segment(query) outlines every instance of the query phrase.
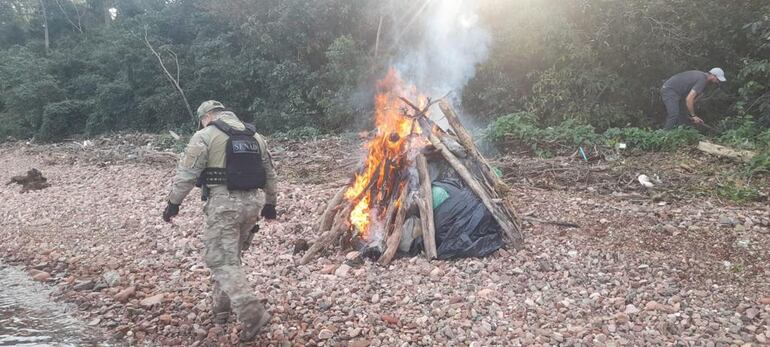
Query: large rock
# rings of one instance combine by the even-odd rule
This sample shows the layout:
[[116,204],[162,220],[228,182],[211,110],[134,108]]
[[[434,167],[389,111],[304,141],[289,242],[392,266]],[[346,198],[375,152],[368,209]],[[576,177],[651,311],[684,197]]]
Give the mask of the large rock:
[[115,271],[108,271],[102,274],[102,275],[95,284],[93,288],[96,291],[100,291],[107,288],[111,288],[116,286],[120,284],[121,278],[119,274]]
[[79,291],[89,290],[93,289],[95,285],[94,281],[90,280],[85,280],[87,281],[80,281],[76,283],[73,287],[74,290]]
[[497,292],[493,289],[487,288],[483,288],[485,289],[482,289],[477,292],[477,296],[481,298],[490,299],[496,296],[497,296]]
[[115,271],[108,271],[108,272],[103,273],[102,278],[107,285],[109,287],[113,287],[117,286],[120,282],[121,278],[119,274]]
[[323,329],[319,332],[318,339],[321,340],[325,340],[329,339],[334,336],[334,333],[331,331],[327,329]]
[[342,278],[347,277],[351,268],[350,266],[346,264],[341,264],[335,271],[335,275]]
[[161,323],[165,324],[169,324],[172,320],[172,316],[169,314],[161,314],[158,319]]
[[161,293],[150,297],[148,297],[140,301],[140,305],[144,307],[151,307],[155,305],[157,305],[161,303],[164,297],[164,293]]
[[332,274],[337,268],[338,267],[334,264],[328,264],[323,267],[320,272],[323,274]]
[[393,315],[387,315],[387,314],[381,316],[382,320],[389,324],[393,325],[397,325],[399,322],[399,318]]
[[625,312],[626,314],[631,315],[636,314],[640,312],[641,311],[632,304],[628,304],[626,307]]
[[370,342],[369,340],[363,339],[359,339],[355,340],[351,340],[348,344],[347,346],[350,347],[369,347],[371,343]]
[[130,297],[132,297],[135,293],[135,287],[132,286],[125,289],[121,291],[117,294],[114,297],[116,301],[123,302],[127,302]]
[[45,282],[51,279],[51,275],[50,274],[46,272],[40,271],[40,272],[32,276],[32,279],[37,281],[44,282]]

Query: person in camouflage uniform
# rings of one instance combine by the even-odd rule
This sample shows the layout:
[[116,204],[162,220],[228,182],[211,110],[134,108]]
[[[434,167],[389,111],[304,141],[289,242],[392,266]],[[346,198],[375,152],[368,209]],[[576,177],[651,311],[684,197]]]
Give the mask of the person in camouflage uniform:
[[[203,237],[205,248],[204,260],[213,275],[213,302],[214,320],[218,323],[226,322],[232,308],[243,325],[241,339],[245,341],[254,339],[261,329],[271,318],[253,291],[241,266],[240,255],[246,240],[250,242],[253,228],[261,215],[267,219],[276,219],[276,175],[266,142],[259,134],[254,134],[259,146],[266,178],[263,189],[264,195],[258,190],[232,191],[222,184],[207,184],[208,196],[204,209],[206,219]],[[234,113],[227,111],[221,103],[212,100],[202,103],[196,112],[203,128],[192,136],[179,163],[163,218],[167,222],[177,215],[182,202],[196,184],[204,171],[210,168],[225,168],[228,134],[210,123],[219,120],[236,130],[244,130],[245,126]]]

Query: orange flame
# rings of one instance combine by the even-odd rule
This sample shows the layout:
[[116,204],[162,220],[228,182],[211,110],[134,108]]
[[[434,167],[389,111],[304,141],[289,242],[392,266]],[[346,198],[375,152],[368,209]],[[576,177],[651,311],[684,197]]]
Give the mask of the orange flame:
[[427,99],[418,95],[415,87],[406,85],[401,79],[397,71],[391,68],[385,78],[377,83],[378,93],[375,98],[375,111],[376,135],[365,146],[368,152],[361,171],[355,177],[354,182],[345,193],[346,199],[356,204],[350,215],[350,221],[356,228],[363,238],[367,238],[373,221],[381,220],[382,208],[377,208],[388,201],[397,189],[400,183],[395,181],[406,163],[406,154],[410,148],[410,135],[422,133],[416,120],[405,116],[405,110],[413,113],[399,97],[401,96],[418,100],[421,107],[427,103]]

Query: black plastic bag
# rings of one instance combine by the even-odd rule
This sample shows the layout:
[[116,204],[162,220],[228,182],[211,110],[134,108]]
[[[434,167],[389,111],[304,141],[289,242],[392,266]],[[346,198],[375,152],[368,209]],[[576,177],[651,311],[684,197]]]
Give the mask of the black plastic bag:
[[484,257],[496,251],[504,245],[501,228],[492,215],[477,196],[458,179],[453,178],[433,182],[434,185],[444,188],[449,194],[449,198],[434,210],[434,218],[438,258],[443,260],[456,258],[473,257]]

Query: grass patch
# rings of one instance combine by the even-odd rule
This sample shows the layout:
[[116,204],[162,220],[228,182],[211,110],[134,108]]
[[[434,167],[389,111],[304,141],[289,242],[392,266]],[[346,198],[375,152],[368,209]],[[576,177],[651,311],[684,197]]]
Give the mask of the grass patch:
[[649,130],[638,128],[612,128],[602,133],[598,133],[594,127],[580,123],[574,120],[567,120],[557,126],[542,128],[537,126],[536,117],[529,112],[520,112],[498,118],[487,129],[486,137],[499,147],[510,147],[529,148],[533,153],[541,154],[545,151],[557,151],[561,149],[572,153],[579,146],[614,148],[616,144],[625,143],[629,149],[647,151],[673,151],[696,144],[704,137],[694,129],[682,128],[669,131],[657,130]]
[[731,180],[725,183],[718,184],[716,188],[716,193],[718,197],[735,202],[741,203],[759,201],[762,199],[762,195],[758,189],[750,185],[739,179]]

